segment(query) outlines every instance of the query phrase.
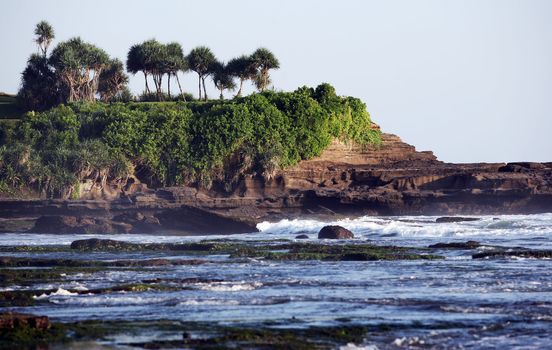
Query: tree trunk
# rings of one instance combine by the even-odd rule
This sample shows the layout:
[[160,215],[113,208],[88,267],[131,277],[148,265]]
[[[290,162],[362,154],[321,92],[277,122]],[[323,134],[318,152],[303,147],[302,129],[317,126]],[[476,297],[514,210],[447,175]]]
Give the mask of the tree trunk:
[[184,98],[183,93],[180,82],[179,83],[178,71],[175,75],[177,82],[179,88],[180,94],[182,97],[183,99],[183,96]]
[[168,85],[167,83],[168,91],[168,95],[170,101],[171,98],[170,83],[171,75],[169,72],[168,77]]
[[220,100],[223,100],[224,99],[223,92],[224,89],[222,87],[220,90]]
[[199,87],[199,92],[198,96],[199,95],[198,99],[201,100],[202,98],[201,82],[201,75],[198,75]]
[[208,98],[207,96],[205,83],[205,79],[203,76],[202,80],[204,95],[204,99],[206,102]]
[[147,75],[146,71],[143,71],[144,76],[145,80],[146,93],[149,94],[150,92],[150,90],[148,84]]
[[240,78],[240,86],[238,91],[236,95],[234,96],[237,97],[241,97],[243,85],[244,79]]

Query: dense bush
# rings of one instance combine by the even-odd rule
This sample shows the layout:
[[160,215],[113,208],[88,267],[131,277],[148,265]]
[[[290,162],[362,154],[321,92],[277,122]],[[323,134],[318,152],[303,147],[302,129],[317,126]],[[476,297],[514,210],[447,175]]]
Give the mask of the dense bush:
[[270,176],[279,169],[291,166],[302,160],[318,156],[329,144],[333,138],[362,145],[379,143],[379,131],[373,129],[364,104],[356,98],[337,96],[331,85],[323,84],[315,89],[301,88],[291,93],[267,92],[229,101],[141,103],[78,103],[67,106],[62,105],[43,113],[28,113],[13,131],[4,135],[13,135],[11,139],[4,136],[4,144],[0,150],[2,161],[0,168],[0,181],[12,187],[31,184],[51,196],[65,195],[74,190],[75,183],[84,178],[116,179],[129,175],[133,164],[136,176],[153,186],[166,186],[182,184],[195,184],[207,187],[215,185],[230,191],[244,173]]

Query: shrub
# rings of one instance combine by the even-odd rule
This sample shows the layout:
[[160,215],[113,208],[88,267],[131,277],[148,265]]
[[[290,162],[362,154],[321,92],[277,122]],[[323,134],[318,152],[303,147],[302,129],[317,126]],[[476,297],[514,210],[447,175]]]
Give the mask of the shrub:
[[29,112],[13,131],[6,130],[4,139],[12,138],[19,141],[3,145],[0,151],[3,159],[0,171],[0,182],[16,186],[28,183],[50,196],[64,196],[79,190],[75,184],[86,178],[101,181],[124,178],[134,167],[136,176],[151,186],[166,186],[189,184],[208,187],[212,185],[231,191],[245,174],[271,176],[279,169],[295,165],[301,160],[316,157],[328,146],[333,138],[362,145],[377,144],[380,139],[379,131],[374,129],[364,103],[356,98],[337,96],[330,84],[322,84],[315,89],[304,87],[289,93],[268,91],[229,101],[95,103],[77,103],[66,106],[62,105],[42,113]]

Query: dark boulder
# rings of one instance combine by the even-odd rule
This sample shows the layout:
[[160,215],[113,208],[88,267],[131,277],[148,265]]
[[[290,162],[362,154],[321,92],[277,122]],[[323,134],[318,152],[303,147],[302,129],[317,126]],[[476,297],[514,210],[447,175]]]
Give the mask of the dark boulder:
[[466,222],[476,221],[480,220],[480,218],[464,217],[438,217],[435,222],[438,223],[447,223]]
[[309,239],[309,236],[305,234],[301,234],[299,235],[298,235],[294,238],[297,239]]
[[349,239],[354,238],[354,234],[349,230],[343,227],[335,225],[331,225],[323,227],[319,232],[318,235],[319,240],[320,239]]

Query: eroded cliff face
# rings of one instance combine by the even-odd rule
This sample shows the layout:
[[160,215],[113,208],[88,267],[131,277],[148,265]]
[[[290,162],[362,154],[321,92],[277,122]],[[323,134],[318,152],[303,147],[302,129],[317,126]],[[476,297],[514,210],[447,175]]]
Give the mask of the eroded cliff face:
[[[245,176],[232,193],[186,187],[149,189],[135,178],[128,179],[127,183],[110,186],[93,184],[81,187],[83,198],[77,201],[53,200],[0,201],[0,217],[7,218],[21,217],[62,216],[66,218],[38,221],[50,225],[45,227],[35,226],[34,230],[44,232],[46,228],[55,231],[102,232],[153,232],[157,231],[177,233],[227,232],[247,232],[255,229],[255,224],[261,221],[308,215],[334,217],[341,215],[435,215],[533,213],[552,211],[552,163],[449,164],[438,161],[431,152],[420,152],[394,135],[384,133],[381,146],[364,149],[335,142],[318,158],[302,162],[293,168],[278,172],[269,178],[256,175]],[[67,222],[74,226],[67,229],[61,227]]]

